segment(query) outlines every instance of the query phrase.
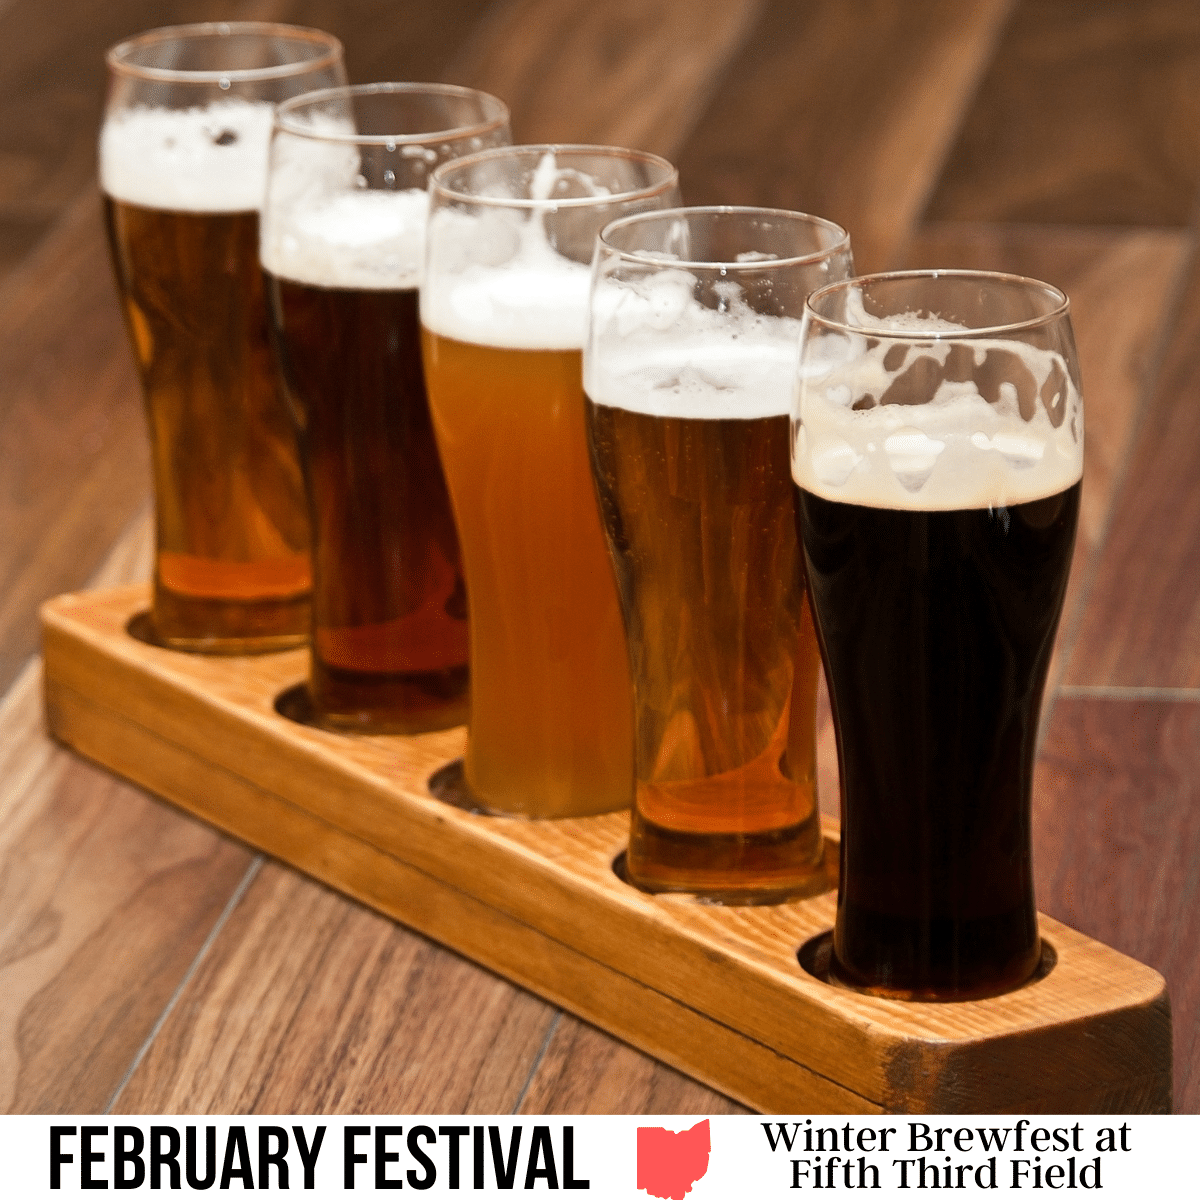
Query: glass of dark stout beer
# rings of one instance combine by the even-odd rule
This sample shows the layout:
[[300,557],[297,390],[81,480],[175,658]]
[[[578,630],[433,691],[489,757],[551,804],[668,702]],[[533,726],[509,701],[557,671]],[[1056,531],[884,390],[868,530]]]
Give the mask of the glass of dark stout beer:
[[312,647],[309,688],[315,717],[329,727],[366,732],[416,732],[461,724],[467,716],[468,664],[467,604],[456,531],[430,418],[421,358],[418,295],[424,264],[428,174],[441,162],[510,142],[508,108],[487,93],[449,85],[404,83],[333,89],[299,97],[278,107],[260,244],[272,326],[286,396],[297,427],[313,533]]
[[151,442],[156,505],[156,548],[152,618],[156,639],[171,647],[214,653],[244,653],[300,644],[307,636],[310,577],[307,516],[294,434],[275,380],[258,257],[259,222],[274,104],[300,92],[345,82],[341,43],[328,33],[262,22],[174,26],[147,32],[114,47],[107,55],[109,91],[100,144],[100,171],[107,227],[117,282],[143,388]]
[[1083,408],[1067,298],[1046,283],[997,273],[939,271],[870,276],[825,287],[807,301],[792,439],[792,465],[808,581],[835,721],[842,786],[841,874],[834,939],[834,974],[844,982],[887,996],[927,1000],[967,999],[1017,987],[1037,970],[1041,955],[1033,888],[1029,810],[1040,703],[1065,592],[1079,509],[1083,456]]
[[812,289],[853,273],[849,237],[839,225],[805,214],[758,208],[698,208],[634,216],[608,225],[597,243],[584,369],[591,462],[627,634],[635,707],[635,794],[626,869],[629,880],[645,890],[687,892],[722,903],[766,903],[826,889],[815,781],[814,716],[819,658],[804,589],[788,463],[788,432],[804,303]]

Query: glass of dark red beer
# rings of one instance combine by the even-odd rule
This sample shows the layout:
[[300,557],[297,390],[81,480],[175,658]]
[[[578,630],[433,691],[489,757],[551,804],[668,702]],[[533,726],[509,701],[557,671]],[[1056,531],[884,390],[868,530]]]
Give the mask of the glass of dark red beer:
[[924,1000],[964,999],[1018,987],[1037,970],[1041,956],[1033,886],[1030,823],[1031,790],[1040,704],[1067,582],[1079,509],[1083,459],[1083,412],[1078,368],[1066,296],[1043,282],[992,272],[925,271],[869,276],[829,285],[808,298],[791,443],[799,530],[836,729],[841,780],[841,864],[832,970],[839,980],[881,995]]
[[411,733],[458,724],[466,718],[468,682],[467,604],[457,535],[431,422],[421,356],[418,296],[424,262],[428,175],[442,162],[510,141],[507,107],[487,93],[450,85],[395,83],[328,89],[280,106],[275,118],[260,248],[272,331],[286,397],[297,428],[312,532],[313,579],[310,698],[318,722],[343,731]]

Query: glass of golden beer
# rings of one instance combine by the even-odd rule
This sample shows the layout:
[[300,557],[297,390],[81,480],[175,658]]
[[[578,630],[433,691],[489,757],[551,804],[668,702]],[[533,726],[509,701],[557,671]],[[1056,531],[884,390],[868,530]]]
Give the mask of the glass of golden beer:
[[814,714],[819,659],[805,595],[788,461],[788,431],[804,302],[812,289],[853,272],[849,239],[842,227],[806,214],[760,208],[698,208],[639,215],[610,224],[598,241],[584,368],[588,437],[601,515],[617,578],[634,687],[636,790],[626,868],[629,881],[648,891],[688,892],[721,903],[767,903],[827,888],[815,778]]
[[152,619],[156,639],[169,647],[214,653],[243,653],[300,644],[307,635],[310,579],[308,521],[294,433],[275,379],[258,256],[258,215],[263,199],[274,104],[297,93],[345,82],[341,44],[329,34],[285,25],[233,23],[168,27],[140,35],[108,51],[109,95],[100,140],[100,175],[115,275],[143,387],[150,435],[156,506],[156,548]]
[[539,817],[584,815],[626,807],[632,798],[632,714],[629,676],[616,590],[599,523],[585,442],[581,365],[593,244],[599,228],[620,215],[673,204],[678,196],[676,170],[657,156],[608,147],[528,146],[488,152],[439,167],[432,178],[426,273],[419,298],[430,404],[461,541],[470,607],[471,692],[468,745],[463,768],[467,792],[483,809]]
[[1030,809],[1039,709],[1066,586],[1078,516],[1083,459],[1083,408],[1067,298],[1048,284],[1009,275],[940,271],[870,276],[821,289],[807,303],[791,458],[809,586],[836,726],[842,790],[841,872],[834,940],[834,973],[844,981],[882,995],[918,999],[956,999],[996,993],[1028,980],[1042,959],[1033,888]]
[[433,435],[421,359],[417,290],[423,270],[428,175],[442,162],[510,141],[507,107],[486,93],[441,84],[375,84],[310,93],[278,106],[261,234],[261,255],[283,387],[297,425],[312,527],[313,586],[310,694],[315,718],[330,727],[367,732],[415,732],[461,724],[467,716],[468,648],[466,595],[450,502]]

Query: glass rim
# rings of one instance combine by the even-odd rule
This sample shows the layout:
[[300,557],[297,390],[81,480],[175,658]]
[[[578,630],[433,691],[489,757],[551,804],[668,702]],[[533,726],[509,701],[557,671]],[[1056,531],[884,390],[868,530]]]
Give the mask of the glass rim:
[[[575,143],[535,143],[493,148],[451,160],[438,166],[430,175],[429,187],[431,198],[440,197],[459,203],[483,207],[536,211],[550,211],[567,208],[585,208],[624,203],[661,194],[678,185],[678,169],[666,159],[650,152],[613,146]],[[638,161],[667,168],[663,179],[635,188],[602,196],[549,198],[482,196],[448,186],[444,180],[455,171],[469,169],[480,163],[502,158],[541,157],[549,151],[557,155],[573,155]]]
[[[343,44],[335,35],[314,28],[275,22],[233,21],[229,22],[203,22],[160,27],[143,32],[113,45],[105,54],[106,65],[115,74],[146,81],[180,84],[196,84],[264,82],[294,77],[329,68],[342,60]],[[136,49],[168,41],[199,41],[234,36],[245,35],[281,39],[324,46],[324,53],[311,58],[257,68],[189,70],[146,66],[129,61],[127,55]]]
[[[496,96],[482,90],[453,84],[410,82],[378,82],[363,84],[335,86],[299,94],[278,104],[275,109],[274,126],[276,131],[317,141],[349,145],[420,145],[431,141],[478,136],[495,131],[508,123],[510,116],[508,106]],[[461,97],[479,97],[485,101],[484,107],[494,106],[493,114],[472,123],[418,133],[369,134],[322,131],[289,120],[295,110],[310,104],[318,104],[338,96],[351,97],[373,95],[416,95],[420,94]]]
[[[1008,272],[958,268],[932,268],[871,273],[825,284],[811,293],[805,302],[805,318],[820,323],[823,327],[841,332],[901,341],[947,341],[1012,334],[1044,326],[1066,317],[1070,309],[1069,297],[1060,288],[1036,278]],[[834,293],[858,285],[895,281],[940,278],[979,281],[1020,285],[1028,291],[1038,291],[1055,301],[1054,307],[1044,314],[1015,321],[950,330],[899,330],[871,324],[850,324],[817,312],[815,303]]]
[[[598,235],[600,245],[608,252],[624,260],[662,268],[722,270],[747,273],[815,263],[840,252],[850,251],[850,236],[846,229],[829,219],[794,210],[760,206],[720,205],[703,205],[654,210],[620,217],[605,225]],[[676,219],[693,215],[734,215],[785,218],[788,223],[827,229],[837,235],[837,240],[828,247],[800,255],[743,262],[732,260],[693,260],[678,258],[667,259],[645,250],[624,250],[609,241],[609,233],[625,227],[660,219]]]

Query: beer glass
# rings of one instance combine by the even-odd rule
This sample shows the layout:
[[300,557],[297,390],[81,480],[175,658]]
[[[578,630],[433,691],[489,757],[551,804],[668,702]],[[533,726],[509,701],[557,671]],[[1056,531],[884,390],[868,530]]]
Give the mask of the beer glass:
[[825,889],[823,844],[815,786],[814,713],[819,659],[804,590],[788,461],[788,430],[804,301],[813,288],[853,273],[849,240],[841,226],[805,214],[761,208],[697,208],[638,215],[608,225],[598,240],[584,369],[589,444],[601,515],[617,579],[635,698],[635,794],[626,869],[629,881],[646,890],[688,892],[723,903],[764,903]]
[[510,141],[506,106],[490,95],[469,89],[435,84],[376,84],[311,93],[286,102],[277,109],[262,227],[261,257],[283,386],[297,426],[312,528],[313,584],[310,692],[315,718],[330,727],[368,732],[414,732],[462,723],[466,718],[468,674],[467,610],[458,543],[429,413],[421,360],[417,291],[423,267],[428,174],[441,162]]
[[593,243],[598,230],[617,216],[677,202],[677,172],[658,156],[608,147],[534,146],[491,151],[444,165],[432,176],[426,274],[419,301],[430,404],[461,540],[470,606],[471,696],[464,784],[481,808],[540,817],[584,815],[628,806],[632,791],[632,719],[629,676],[616,590],[599,523],[585,443],[581,364]]
[[144,33],[108,51],[109,95],[100,140],[100,175],[115,275],[142,384],[149,427],[156,503],[156,545],[152,621],[157,640],[171,647],[222,654],[266,650],[301,643],[307,634],[310,575],[307,516],[293,430],[276,386],[258,258],[258,211],[262,204],[274,103],[300,92],[344,82],[341,44],[329,34],[284,25],[233,23],[171,27]]
[[1045,283],[998,273],[935,271],[871,276],[828,286],[809,298],[803,334],[791,457],[808,579],[836,728],[842,786],[841,872],[834,937],[834,973],[845,981],[883,995],[919,999],[956,999],[995,993],[1025,982],[1041,961],[1031,863],[1030,803],[1039,707],[1063,601],[1078,516],[1083,460],[1083,413],[1076,356],[1065,295]]

